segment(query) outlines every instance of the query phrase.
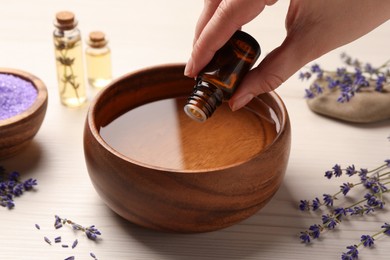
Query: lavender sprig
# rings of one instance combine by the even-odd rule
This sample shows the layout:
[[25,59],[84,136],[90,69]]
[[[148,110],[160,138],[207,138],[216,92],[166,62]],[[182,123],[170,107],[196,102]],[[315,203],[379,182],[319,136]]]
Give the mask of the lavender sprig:
[[348,250],[347,252],[343,252],[341,258],[343,260],[351,260],[358,259],[358,248],[362,246],[367,247],[373,247],[375,243],[376,238],[384,234],[390,236],[390,224],[386,223],[383,223],[385,224],[381,226],[381,230],[376,233],[372,235],[362,235],[360,239],[360,243],[356,245],[353,245],[346,247]]
[[30,178],[24,181],[20,181],[20,174],[14,171],[14,172],[7,173],[5,169],[0,166],[0,205],[9,209],[15,208],[14,197],[20,197],[25,191],[29,191],[33,189],[37,184],[37,180]]
[[92,225],[88,227],[85,227],[70,220],[65,218],[62,218],[57,215],[55,215],[55,221],[54,225],[56,229],[61,228],[64,224],[68,224],[71,225],[74,230],[79,230],[85,233],[88,238],[92,240],[96,240],[101,234],[101,232],[94,226],[96,225]]
[[[299,206],[300,210],[305,211],[315,211],[324,206],[329,212],[322,215],[322,224],[315,224],[310,226],[309,229],[300,233],[300,240],[305,243],[310,243],[312,239],[317,239],[324,231],[333,229],[342,222],[343,218],[347,217],[351,217],[355,215],[363,215],[372,213],[379,209],[383,209],[385,205],[385,195],[390,191],[387,187],[390,182],[390,159],[386,159],[383,164],[373,170],[369,170],[362,168],[358,171],[354,165],[343,168],[337,164],[332,167],[332,169],[325,172],[325,177],[329,179],[342,176],[344,174],[350,177],[356,176],[361,180],[355,183],[349,182],[343,183],[340,187],[339,191],[333,194],[323,194],[323,199],[316,198],[311,201],[307,200],[301,200]],[[342,259],[357,259],[358,255],[358,247],[362,246],[369,247],[373,245],[375,238],[381,234],[390,235],[390,225],[385,223],[380,231],[371,236],[367,235],[362,236],[360,244],[347,247],[348,251],[342,255]],[[351,189],[355,189],[358,186],[363,187],[363,194],[362,198],[348,206],[344,207],[334,205],[336,200],[338,200],[342,193],[345,198]]]
[[[341,56],[342,61],[345,63],[346,67],[337,68],[336,71],[330,71],[324,70],[317,64],[312,65],[309,71],[301,72],[298,77],[302,80],[310,79],[314,74],[319,79],[323,80],[327,83],[326,87],[330,90],[340,89],[340,94],[337,100],[338,102],[342,103],[350,101],[355,95],[365,89],[371,88],[378,92],[384,92],[384,85],[390,81],[390,60],[389,60],[379,67],[374,67],[369,63],[363,63],[356,59],[353,59],[344,52]],[[323,93],[325,88],[316,81],[310,85],[308,89],[305,89],[305,98],[311,99]],[[353,71],[348,70],[347,67],[348,67],[352,67]]]

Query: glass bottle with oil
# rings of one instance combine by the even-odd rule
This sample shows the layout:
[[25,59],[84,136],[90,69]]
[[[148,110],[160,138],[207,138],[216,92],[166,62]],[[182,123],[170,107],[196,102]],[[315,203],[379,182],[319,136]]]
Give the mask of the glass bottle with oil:
[[254,38],[248,34],[242,31],[236,31],[226,44],[222,48],[217,51],[212,59],[198,75],[196,79],[193,93],[190,95],[184,108],[187,115],[194,120],[202,122],[208,119],[214,112],[219,105],[225,100],[229,100],[247,72],[250,70],[260,55],[260,46]]
[[77,27],[77,21],[73,12],[63,11],[57,13],[54,24],[56,28],[53,33],[58,83],[61,102],[66,106],[71,107],[78,107],[86,103],[87,98],[84,75],[84,70],[82,44],[80,31]]
[[104,33],[100,31],[94,31],[89,34],[88,45],[85,52],[86,56],[87,69],[88,81],[90,85],[98,89],[105,87],[112,80],[111,51],[108,46],[108,42],[106,38]]

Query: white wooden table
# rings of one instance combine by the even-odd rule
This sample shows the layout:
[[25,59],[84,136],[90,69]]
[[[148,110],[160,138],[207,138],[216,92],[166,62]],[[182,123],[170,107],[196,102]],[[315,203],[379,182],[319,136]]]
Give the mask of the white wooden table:
[[[298,207],[300,199],[311,199],[324,193],[336,192],[341,182],[327,181],[322,175],[336,163],[372,168],[380,164],[390,156],[390,121],[368,125],[349,124],[316,115],[309,110],[303,97],[307,83],[301,83],[296,74],[277,90],[287,106],[292,124],[292,148],[288,169],[282,186],[270,203],[258,213],[243,222],[223,230],[209,233],[188,235],[159,233],[138,227],[120,218],[103,203],[92,186],[85,166],[82,143],[83,126],[88,106],[81,109],[69,109],[59,104],[52,39],[53,21],[56,11],[71,10],[76,14],[84,39],[91,30],[103,30],[109,36],[112,52],[114,77],[148,66],[165,63],[186,62],[189,56],[195,24],[203,5],[203,1],[189,0],[143,1],[119,0],[55,0],[20,0],[10,1],[0,0],[0,66],[21,69],[37,75],[45,82],[49,90],[49,106],[45,120],[38,134],[29,148],[16,157],[0,162],[6,169],[20,171],[23,178],[36,178],[39,183],[35,192],[30,192],[15,200],[16,206],[12,211],[0,207],[0,259],[63,259],[72,255],[77,259],[92,259],[88,253],[92,252],[100,259],[314,259],[339,259],[346,246],[358,243],[361,235],[375,233],[385,221],[390,223],[390,214],[388,210],[378,214],[344,222],[336,231],[325,234],[322,240],[309,246],[299,243],[299,232],[320,221],[320,216],[299,212]],[[355,42],[334,51],[316,60],[325,67],[334,68],[340,65],[339,55],[343,52],[378,65],[390,58],[390,23],[387,23]],[[284,19],[289,1],[279,1],[275,6],[266,9],[263,14],[243,28],[259,40],[263,50],[261,58],[281,43],[285,34]],[[95,242],[87,239],[84,234],[72,231],[70,227],[54,230],[54,214],[71,219],[83,225],[96,225],[103,233],[101,241]],[[361,259],[390,259],[390,237],[384,237],[376,242],[376,249],[360,249]],[[47,245],[43,239],[44,235],[50,238],[61,235],[63,243],[71,244],[75,238],[80,242],[75,249],[63,248],[58,244]],[[36,230],[34,224],[39,224],[42,229]]]

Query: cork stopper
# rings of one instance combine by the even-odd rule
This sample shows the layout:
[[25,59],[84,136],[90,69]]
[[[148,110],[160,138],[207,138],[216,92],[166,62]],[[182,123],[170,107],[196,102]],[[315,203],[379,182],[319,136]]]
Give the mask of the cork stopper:
[[97,48],[106,46],[106,45],[108,42],[105,37],[105,35],[103,32],[99,31],[94,31],[90,33],[89,36],[88,44],[92,47],[93,47]]
[[56,14],[56,19],[54,23],[55,26],[60,29],[65,30],[69,30],[75,28],[77,24],[77,19],[76,21],[74,13],[67,11],[61,11]]

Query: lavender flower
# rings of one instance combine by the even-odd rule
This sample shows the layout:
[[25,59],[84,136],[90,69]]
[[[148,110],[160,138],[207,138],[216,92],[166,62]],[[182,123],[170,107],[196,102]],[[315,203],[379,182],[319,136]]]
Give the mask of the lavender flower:
[[319,65],[317,64],[315,64],[311,66],[311,71],[314,73],[322,73],[323,72]]
[[[317,79],[324,79],[327,83],[327,87],[330,91],[337,89],[341,92],[337,100],[340,103],[348,102],[358,93],[362,91],[362,89],[372,88],[378,92],[383,92],[384,83],[387,83],[390,77],[389,69],[390,65],[390,60],[378,67],[374,67],[369,63],[363,63],[356,59],[353,59],[344,53],[341,56],[342,61],[348,66],[353,68],[353,71],[349,71],[346,67],[340,67],[333,71],[328,71],[324,70],[317,64],[312,65],[308,71],[299,73],[299,78],[302,80],[306,80],[311,78],[313,74],[317,76]],[[305,98],[311,99],[323,93],[323,87],[316,81],[310,85],[308,89],[305,89]]]
[[385,162],[388,168],[389,166],[390,168],[390,159],[386,159]]
[[323,196],[324,204],[328,206],[333,206],[334,198],[332,195],[328,194],[323,194]]
[[316,224],[311,226],[310,225],[309,229],[311,233],[310,233],[313,238],[315,239],[319,237],[321,232],[323,228],[322,226]]
[[342,183],[344,184],[340,186],[340,189],[344,196],[347,195],[347,194],[353,186],[353,184],[351,183]]
[[325,172],[325,177],[328,177],[326,178],[331,179],[333,175],[333,171],[328,170],[328,171]]
[[368,177],[367,178],[368,171],[369,170],[365,169],[362,168],[359,173],[359,175],[361,182],[365,182],[366,181]]
[[378,198],[374,195],[370,193],[367,193],[364,197],[367,201],[367,205],[370,206],[376,207],[383,208],[383,202],[381,200],[377,199]]
[[343,174],[343,170],[341,169],[340,165],[336,164],[332,167],[332,170],[329,170],[325,172],[325,177],[329,179],[330,179],[334,176],[335,177],[339,177]]
[[309,72],[304,72],[306,73],[301,72],[299,75],[299,78],[302,80],[306,80],[311,78],[311,73]]
[[301,200],[300,203],[299,207],[301,211],[310,210],[310,206],[309,201],[305,200]]
[[[335,164],[332,169],[325,172],[325,177],[332,180],[332,177],[340,177],[344,174],[349,177],[357,176],[358,180],[356,183],[350,182],[346,182],[341,185],[339,191],[333,194],[324,193],[322,203],[317,197],[312,200],[300,200],[300,209],[304,211],[316,210],[324,206],[330,211],[322,215],[321,219],[323,223],[311,225],[306,231],[300,232],[300,240],[304,243],[311,243],[313,239],[318,239],[323,231],[335,229],[345,218],[350,218],[357,215],[359,216],[373,213],[384,208],[385,204],[386,195],[389,191],[386,185],[390,184],[390,160],[386,159],[380,166],[374,169],[370,170],[363,168],[357,170],[353,164],[343,169],[339,164]],[[384,234],[390,236],[390,224],[385,223],[381,227],[380,231],[372,235],[362,235],[359,244],[347,247],[347,252],[342,253],[342,259],[358,259],[358,248],[361,246],[368,247],[372,247],[377,236]],[[355,189],[359,187],[364,191],[361,198],[353,201],[351,197],[348,201],[352,201],[350,206],[342,206],[334,205],[341,195],[347,196],[351,189]]]
[[11,172],[7,174],[6,170],[0,166],[0,205],[9,209],[12,209],[15,205],[14,201],[14,197],[19,197],[26,191],[32,190],[37,184],[37,180],[31,178],[25,181],[19,181],[20,175],[18,172]]
[[300,238],[303,243],[309,243],[311,242],[310,237],[311,237],[309,233],[307,232],[301,232]]
[[390,224],[386,223],[380,227],[384,229],[383,233],[390,236]]
[[62,218],[57,215],[55,215],[55,221],[54,225],[56,229],[60,228],[64,225],[67,224],[71,225],[74,230],[79,230],[84,232],[88,238],[92,240],[96,240],[101,234],[101,232],[94,226],[96,225],[92,225],[88,227],[85,227],[70,220],[65,218]]
[[88,238],[92,240],[96,240],[98,235],[101,235],[101,232],[97,229],[96,229],[94,225],[91,226],[86,228],[85,232]]
[[347,167],[346,170],[346,174],[350,177],[356,173],[357,173],[357,172],[354,165],[352,163],[352,165]]
[[305,98],[310,99],[315,97],[315,94],[309,89],[305,89]]
[[372,236],[368,235],[362,235],[361,238],[361,242],[363,243],[364,247],[372,247],[374,244],[374,238]]
[[319,199],[316,197],[316,198],[312,200],[312,210],[315,211],[320,208],[321,204]]
[[329,229],[334,229],[335,227],[339,222],[339,221],[336,217],[335,215],[331,214],[326,214],[328,215],[323,215],[322,217],[323,225]]
[[342,260],[351,260],[358,259],[358,253],[359,253],[357,249],[357,246],[355,245],[351,246],[349,246],[347,247],[348,251],[347,252],[342,254]]
[[383,229],[372,235],[362,235],[360,239],[360,243],[357,245],[353,245],[346,248],[350,250],[346,253],[342,253],[342,259],[358,259],[358,248],[361,246],[367,247],[371,247],[375,244],[374,243],[376,237],[381,235],[382,234],[390,235],[390,234],[388,234],[390,228],[390,224],[385,223],[381,228]]
[[334,208],[334,212],[333,214],[338,217],[339,220],[342,216],[346,216],[347,214],[347,210],[345,208],[339,207],[335,209]]
[[23,181],[23,186],[25,190],[31,190],[36,184],[37,186],[37,180],[33,179],[29,178],[31,179],[29,179],[24,182]]
[[340,165],[336,164],[332,167],[333,171],[335,177],[340,177],[342,175],[342,171]]

